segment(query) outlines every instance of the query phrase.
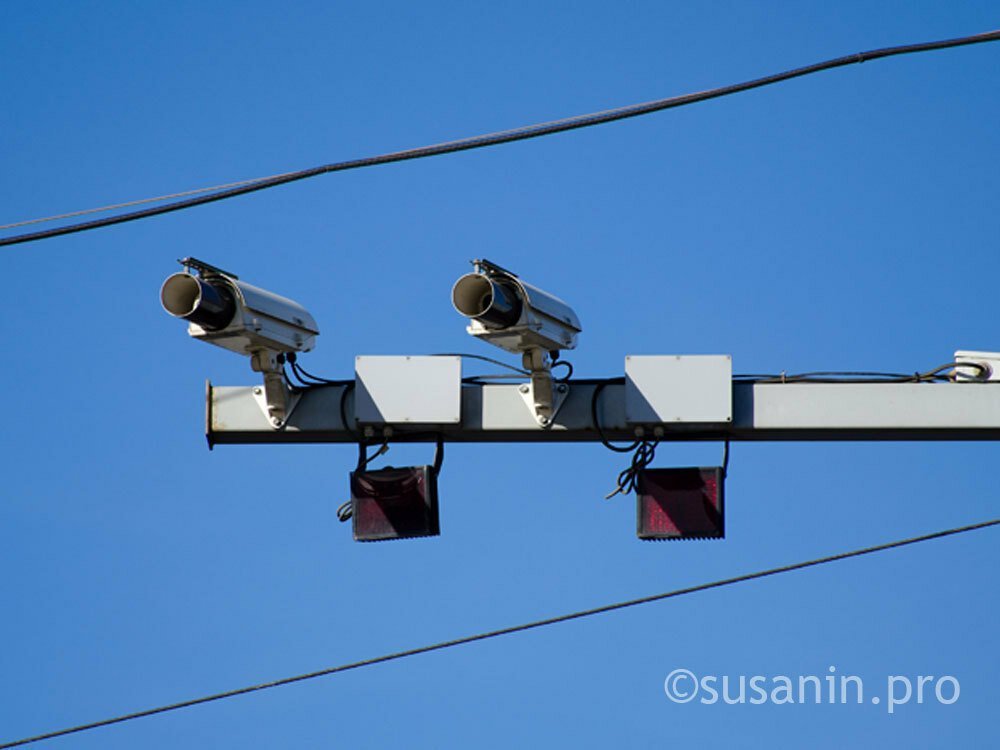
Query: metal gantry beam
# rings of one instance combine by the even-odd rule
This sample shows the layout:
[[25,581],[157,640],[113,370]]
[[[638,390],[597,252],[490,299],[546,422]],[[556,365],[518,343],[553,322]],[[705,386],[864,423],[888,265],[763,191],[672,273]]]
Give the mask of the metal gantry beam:
[[[448,442],[597,442],[600,438],[590,412],[595,388],[601,387],[597,413],[603,435],[612,441],[628,441],[640,436],[667,441],[854,441],[1000,440],[1000,383],[753,383],[732,381],[732,421],[722,424],[661,422],[638,425],[626,421],[626,387],[621,381],[600,385],[593,381],[570,382],[564,403],[550,426],[541,427],[515,384],[462,384],[461,389],[461,419],[458,423],[429,425],[401,424],[368,426],[369,441],[387,437],[396,442],[434,442],[439,434]],[[314,443],[357,443],[366,429],[354,424],[354,386],[337,384],[305,390],[282,429],[273,429],[253,387],[207,386],[207,435],[210,444]]]

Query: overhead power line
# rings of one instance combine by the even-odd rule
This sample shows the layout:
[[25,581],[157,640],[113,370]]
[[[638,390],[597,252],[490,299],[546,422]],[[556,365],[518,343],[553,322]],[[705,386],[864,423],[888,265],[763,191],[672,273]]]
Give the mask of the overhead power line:
[[[19,244],[146,218],[226,199],[323,174],[440,155],[503,144],[621,120],[737,93],[838,67],[894,56],[1000,40],[1000,30],[960,38],[891,47],[860,52],[744,82],[684,95],[616,108],[599,112],[421,147],[334,163],[268,177],[224,189],[167,204],[37,232],[22,234],[0,239],[0,246]],[[105,208],[109,210],[138,204],[140,200]],[[49,218],[53,220],[91,212],[87,211]],[[140,202],[150,202],[169,199],[177,196],[163,196],[158,199],[148,199]]]
[[140,205],[170,200],[194,195],[198,195],[252,184],[284,175],[274,175],[267,177],[249,179],[211,186],[140,199],[81,210],[45,217],[38,218],[0,225],[0,230],[10,229],[24,226],[61,220],[91,214],[105,212]]
[[962,526],[796,563],[643,597],[610,604],[428,645],[289,677],[157,707],[1,744],[0,750],[16,747],[172,711],[356,669],[516,633],[672,598],[853,558],[1000,525],[999,518],[974,524]]

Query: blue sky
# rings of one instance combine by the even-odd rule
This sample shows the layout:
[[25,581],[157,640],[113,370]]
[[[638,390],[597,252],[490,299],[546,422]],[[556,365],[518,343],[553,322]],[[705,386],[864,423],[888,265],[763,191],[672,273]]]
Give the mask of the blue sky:
[[[357,454],[352,446],[206,446],[203,436],[204,383],[254,384],[247,360],[195,343],[160,308],[156,293],[178,258],[193,254],[306,304],[323,332],[304,366],[327,377],[350,378],[355,354],[498,353],[468,336],[447,295],[471,257],[488,257],[571,302],[585,327],[571,359],[579,377],[621,376],[625,354],[731,353],[736,371],[923,370],[949,360],[956,349],[1000,349],[993,308],[997,272],[1000,45],[983,45],[863,64],[658,115],[503,147],[334,175],[160,218],[4,249],[5,430],[0,535],[1,741],[489,629],[996,516],[993,444],[734,444],[724,541],[658,544],[636,540],[632,497],[603,501],[624,461],[598,445],[450,445],[441,479],[441,538],[377,545],[356,545],[335,516]],[[869,48],[979,33],[999,27],[993,3],[422,3],[341,4],[36,2],[1,6],[0,223],[280,172],[709,88]],[[523,746],[918,746],[988,747],[998,665],[995,532],[985,532],[566,624],[51,741],[51,747]],[[665,699],[662,680],[677,667],[703,675],[826,675],[831,665],[877,690],[889,675],[956,675],[963,691],[955,705],[862,706],[676,705]],[[720,445],[664,445],[659,465],[716,464]],[[429,462],[428,445],[393,448],[393,464]]]

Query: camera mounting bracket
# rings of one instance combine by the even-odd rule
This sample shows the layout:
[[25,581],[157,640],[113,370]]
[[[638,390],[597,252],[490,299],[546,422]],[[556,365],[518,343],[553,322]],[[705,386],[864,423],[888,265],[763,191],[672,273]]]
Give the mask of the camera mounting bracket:
[[532,348],[522,354],[523,367],[530,372],[530,382],[519,386],[519,393],[540,426],[546,428],[551,426],[556,415],[568,395],[569,387],[566,383],[554,383],[551,372],[552,362],[547,352],[537,348]]
[[254,387],[253,391],[254,399],[260,407],[272,428],[276,430],[283,428],[292,412],[301,399],[301,394],[289,388],[285,379],[283,366],[276,351],[262,349],[251,353],[251,366],[254,371],[263,374],[264,387]]

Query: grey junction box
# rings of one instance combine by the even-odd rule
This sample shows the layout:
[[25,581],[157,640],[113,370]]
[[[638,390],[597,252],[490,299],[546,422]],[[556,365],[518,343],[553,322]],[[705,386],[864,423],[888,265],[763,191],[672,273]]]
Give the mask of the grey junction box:
[[732,361],[730,355],[668,355],[646,356],[629,355],[625,359],[625,403],[626,421],[630,424],[684,423],[728,423],[732,421]]
[[461,358],[456,356],[357,356],[355,371],[355,415],[359,424],[456,424],[461,422]]

